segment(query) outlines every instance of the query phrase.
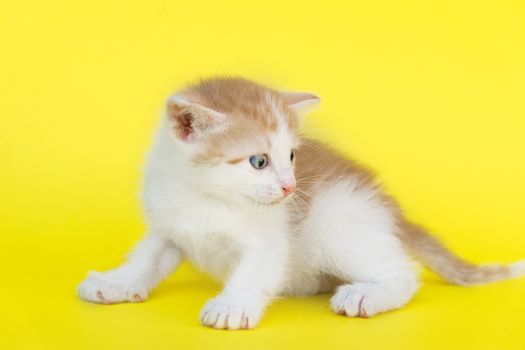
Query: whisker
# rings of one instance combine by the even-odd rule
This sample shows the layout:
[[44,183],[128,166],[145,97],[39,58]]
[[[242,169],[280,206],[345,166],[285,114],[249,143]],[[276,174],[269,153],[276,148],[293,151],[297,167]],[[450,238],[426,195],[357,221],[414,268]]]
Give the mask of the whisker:
[[306,191],[302,189],[298,188],[296,188],[296,191],[299,193],[306,195],[311,198],[313,195],[313,194]]
[[308,202],[303,198],[301,197],[300,193],[296,193],[294,197],[291,198],[295,199],[299,199],[303,205],[308,206]]

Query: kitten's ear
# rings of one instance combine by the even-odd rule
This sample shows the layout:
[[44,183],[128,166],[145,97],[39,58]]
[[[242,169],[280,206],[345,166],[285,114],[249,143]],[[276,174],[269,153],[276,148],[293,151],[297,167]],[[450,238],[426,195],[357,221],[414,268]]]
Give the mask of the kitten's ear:
[[222,113],[204,106],[196,102],[191,101],[183,94],[176,94],[169,98],[167,104],[167,114],[171,127],[177,136],[184,141],[191,142],[210,134],[219,132],[224,130],[226,122],[226,115]]
[[316,95],[310,93],[296,92],[280,92],[280,96],[285,102],[288,107],[297,112],[302,113],[310,110],[319,104],[320,100]]

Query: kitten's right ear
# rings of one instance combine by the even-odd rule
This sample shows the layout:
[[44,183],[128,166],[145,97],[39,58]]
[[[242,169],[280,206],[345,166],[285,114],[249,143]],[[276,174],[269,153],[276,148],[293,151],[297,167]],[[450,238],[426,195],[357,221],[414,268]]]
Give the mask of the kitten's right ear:
[[183,141],[192,142],[206,136],[206,134],[215,133],[223,130],[225,126],[226,116],[222,113],[204,106],[196,102],[191,101],[188,97],[183,94],[176,94],[169,98],[167,104],[167,114],[170,126],[176,135]]
[[284,101],[287,106],[293,110],[301,114],[311,109],[316,106],[320,103],[320,98],[315,95],[310,93],[298,92],[280,92],[280,96]]

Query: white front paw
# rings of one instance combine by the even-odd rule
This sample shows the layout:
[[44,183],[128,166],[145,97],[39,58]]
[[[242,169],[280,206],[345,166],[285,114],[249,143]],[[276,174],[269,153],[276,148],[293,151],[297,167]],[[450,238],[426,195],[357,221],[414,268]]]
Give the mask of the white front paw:
[[200,317],[202,325],[220,329],[228,329],[232,330],[241,329],[251,329],[258,323],[262,315],[264,305],[259,302],[243,298],[237,298],[230,296],[221,294],[207,303],[201,312]]
[[81,283],[78,288],[78,295],[85,301],[104,304],[110,304],[126,302],[141,302],[145,301],[148,295],[146,286],[127,276],[118,273],[118,271],[110,271],[106,273],[100,273],[93,270],[86,280]]

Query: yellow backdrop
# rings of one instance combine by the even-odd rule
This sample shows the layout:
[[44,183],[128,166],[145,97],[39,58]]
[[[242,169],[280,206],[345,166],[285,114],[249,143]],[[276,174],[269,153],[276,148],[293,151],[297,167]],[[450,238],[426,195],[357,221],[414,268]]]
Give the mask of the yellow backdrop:
[[511,261],[525,257],[523,200],[525,196],[525,6],[523,1],[292,1],[58,1],[29,1],[1,0],[0,5],[0,214],[0,301],[0,349],[28,348],[109,349],[217,349],[422,348],[525,349],[525,279],[472,288],[448,286],[428,273],[420,293],[408,307],[367,320],[343,318],[328,311],[329,295],[275,302],[256,331],[226,332],[201,328],[196,317],[203,303],[220,287],[186,265],[156,290],[145,304],[104,306],[86,304],[77,299],[75,289],[87,270],[115,267],[144,230],[138,197],[142,164],[166,97],[173,90],[197,78],[221,74],[239,74],[279,88],[314,91],[322,98],[322,105],[309,119],[305,128],[376,169],[389,191],[399,199],[410,217],[431,229],[456,251],[472,261]]

